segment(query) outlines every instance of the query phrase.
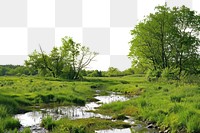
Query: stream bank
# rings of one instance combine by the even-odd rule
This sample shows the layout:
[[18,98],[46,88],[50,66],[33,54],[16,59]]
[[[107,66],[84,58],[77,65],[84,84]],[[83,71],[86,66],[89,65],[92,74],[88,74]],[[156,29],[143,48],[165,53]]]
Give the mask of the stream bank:
[[[95,102],[86,103],[85,106],[64,106],[53,108],[47,108],[36,111],[28,112],[23,114],[19,114],[15,115],[15,118],[19,119],[20,122],[22,126],[23,127],[19,130],[23,130],[23,128],[28,127],[30,128],[32,133],[47,133],[47,130],[46,130],[40,126],[41,121],[44,117],[49,116],[51,116],[54,120],[58,120],[62,118],[76,119],[91,118],[97,118],[108,119],[113,121],[111,116],[104,115],[97,113],[91,112],[97,110],[95,109],[101,106],[101,105],[110,103],[118,101],[128,101],[126,100],[130,99],[122,95],[112,92],[108,94],[110,95],[104,96],[100,96],[97,92],[97,96],[93,97],[99,101]],[[147,128],[147,124],[139,122],[141,123],[136,122],[130,117],[128,117],[130,118],[123,121],[133,126],[131,128],[115,129],[117,128],[106,130],[97,130],[94,132],[101,133],[123,133],[140,132],[144,132],[155,133],[159,132],[155,129],[149,128]]]

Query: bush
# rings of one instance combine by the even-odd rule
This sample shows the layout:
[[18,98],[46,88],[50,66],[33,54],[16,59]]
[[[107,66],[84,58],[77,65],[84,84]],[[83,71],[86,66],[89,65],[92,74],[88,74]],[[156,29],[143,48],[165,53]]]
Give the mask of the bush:
[[158,79],[161,75],[161,71],[159,70],[151,70],[149,69],[146,74],[146,76],[149,82],[150,81],[154,81]]
[[162,72],[161,76],[163,79],[172,80],[178,80],[179,78],[179,73],[180,69],[178,68],[172,69],[174,68],[165,68]]
[[41,124],[41,126],[45,128],[45,129],[52,130],[55,126],[55,122],[52,118],[51,116],[46,116],[48,117],[43,118]]
[[196,75],[192,74],[194,75],[188,75],[183,78],[183,81],[186,83],[192,84],[193,83],[198,83],[196,84],[200,85],[200,75]]

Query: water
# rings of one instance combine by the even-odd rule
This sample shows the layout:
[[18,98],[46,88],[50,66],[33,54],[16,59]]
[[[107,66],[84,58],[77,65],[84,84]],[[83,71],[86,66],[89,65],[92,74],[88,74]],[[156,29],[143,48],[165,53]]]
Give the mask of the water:
[[116,101],[124,101],[129,99],[126,97],[112,93],[111,95],[107,96],[96,96],[95,98],[99,100],[98,102],[92,102],[88,103],[84,106],[67,106],[45,109],[41,109],[40,111],[36,111],[28,112],[24,114],[19,114],[15,115],[15,118],[19,119],[20,122],[22,126],[22,128],[26,127],[30,127],[31,128],[33,133],[37,133],[39,129],[44,130],[44,129],[40,127],[40,125],[42,118],[48,115],[52,116],[55,120],[57,120],[61,118],[65,118],[66,117],[71,119],[86,118],[96,117],[110,119],[112,118],[109,116],[98,114],[92,112],[88,112],[88,111],[93,110],[98,107],[105,103],[110,103]]
[[[52,108],[42,109],[38,111],[26,112],[28,113],[23,114],[19,114],[15,115],[15,118],[19,119],[20,122],[22,126],[21,130],[25,127],[30,127],[32,133],[45,133],[47,132],[44,128],[40,127],[40,125],[42,118],[48,115],[52,116],[54,120],[55,119],[56,120],[67,117],[68,118],[72,119],[85,118],[97,117],[101,118],[110,119],[112,118],[109,116],[98,114],[91,112],[87,112],[95,109],[103,104],[109,103],[117,101],[125,101],[129,99],[124,96],[115,94],[116,93],[112,93],[108,96],[96,96],[95,98],[99,100],[98,102],[92,102],[88,103],[84,106],[67,106]],[[158,132],[155,130],[146,128],[146,125],[139,124],[135,124],[135,122],[131,117],[130,119],[123,121],[125,122],[137,125],[132,128],[118,129],[114,129],[104,130],[94,131],[97,133],[131,133],[131,131],[138,132],[151,133]]]
[[128,128],[124,129],[115,129],[103,130],[95,131],[95,133],[131,133],[130,129]]

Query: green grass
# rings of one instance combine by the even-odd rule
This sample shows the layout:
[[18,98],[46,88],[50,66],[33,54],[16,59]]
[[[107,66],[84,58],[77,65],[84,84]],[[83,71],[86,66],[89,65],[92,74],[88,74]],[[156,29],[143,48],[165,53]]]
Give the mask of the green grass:
[[51,131],[54,133],[94,133],[95,130],[109,129],[112,128],[126,128],[130,127],[130,125],[121,121],[112,121],[104,119],[96,118],[78,119],[74,120],[70,120],[66,118],[55,122],[55,128]]
[[[195,83],[191,83],[191,84],[178,81],[164,81],[160,80],[156,82],[147,82],[145,77],[125,77],[119,79],[121,80],[125,80],[129,82],[129,84],[120,84],[107,88],[114,91],[118,91],[126,93],[140,94],[138,98],[132,98],[128,101],[122,102],[116,102],[108,104],[103,105],[97,112],[105,114],[111,114],[109,115],[121,113],[123,114],[132,116],[140,120],[144,121],[148,121],[156,124],[160,126],[163,130],[169,127],[171,132],[176,132],[181,131],[185,132],[194,133],[200,132],[200,103],[199,105],[200,97],[200,86]],[[117,78],[113,78],[114,81]]]
[[[79,105],[83,105],[88,101],[93,98],[94,91],[89,87],[91,83],[78,81],[74,82],[68,81],[53,80],[36,77],[0,77],[0,92],[1,90],[0,99],[0,103],[7,106],[8,108],[12,108],[10,110],[14,109],[19,111],[18,106],[22,107],[33,106],[45,106],[45,104],[49,104],[56,105],[54,104],[65,105],[73,105],[71,104]],[[12,106],[8,107],[8,105]]]
[[[103,105],[97,112],[112,116],[117,119],[127,115],[132,116],[138,120],[151,122],[157,125],[159,125],[162,130],[169,128],[171,132],[182,132],[195,133],[200,132],[200,85],[197,79],[191,81],[191,78],[182,81],[164,80],[152,81],[154,82],[148,82],[144,75],[132,75],[134,76],[114,77],[89,77],[82,81],[68,81],[60,79],[36,77],[0,77],[0,122],[0,133],[6,126],[5,122],[16,126],[7,126],[9,131],[19,127],[18,126],[11,117],[14,114],[35,109],[35,106],[39,107],[67,105],[83,105],[87,102],[96,100],[93,97],[95,93],[95,90],[102,90],[102,94],[106,94],[104,90],[120,92],[130,98],[130,100],[123,102],[115,102]],[[105,129],[119,126],[121,125],[112,125],[111,121],[99,119],[96,118],[75,120],[63,119],[55,122],[48,117],[44,126],[53,124],[52,132],[74,132],[78,131],[83,132],[92,132],[97,129]],[[100,126],[96,125],[100,123]]]
[[41,126],[45,128],[45,129],[52,130],[55,126],[55,121],[51,118],[53,117],[48,116],[44,118],[43,117],[41,124]]
[[[93,97],[95,93],[95,90],[91,88],[92,82],[84,81],[68,81],[57,79],[52,78],[32,77],[0,77],[0,131],[10,130],[14,130],[20,128],[19,121],[11,118],[14,114],[26,112],[26,111],[38,109],[38,107],[42,108],[47,107],[52,107],[64,105],[85,105],[86,102],[90,101],[94,101]],[[98,89],[98,86],[95,88]]]

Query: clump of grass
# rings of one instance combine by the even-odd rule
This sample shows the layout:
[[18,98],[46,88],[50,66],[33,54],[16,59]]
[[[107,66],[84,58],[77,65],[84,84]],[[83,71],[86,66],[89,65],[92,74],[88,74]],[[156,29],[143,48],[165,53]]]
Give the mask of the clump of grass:
[[200,118],[199,120],[200,116],[199,114],[194,114],[196,115],[192,115],[187,123],[187,132],[192,133],[199,133],[200,131]]
[[0,127],[3,127],[1,128],[8,131],[9,130],[19,129],[21,125],[18,119],[15,119],[11,117],[7,117],[3,119],[1,119],[0,123]]
[[11,97],[7,97],[0,95],[0,105],[4,105],[2,106],[6,107],[8,115],[9,114],[13,114],[17,112],[19,108],[19,106],[17,102],[12,98]]
[[124,114],[117,114],[113,116],[112,119],[120,120],[124,120],[129,118]]
[[4,105],[0,105],[0,118],[4,118],[8,116],[7,109]]
[[171,96],[170,98],[172,102],[181,102],[181,98],[183,97],[180,96]]
[[31,133],[31,129],[27,127],[26,128],[25,127],[21,133]]
[[43,118],[41,124],[41,126],[45,128],[45,129],[52,130],[55,126],[55,122],[51,116],[46,116],[48,117]]
[[112,121],[104,119],[97,118],[93,118],[79,119],[72,120],[65,118],[62,119],[57,121],[56,120],[56,125],[52,132],[55,133],[62,132],[79,133],[92,133],[96,130],[106,129],[115,128],[127,128],[131,126],[127,123],[120,121]]

